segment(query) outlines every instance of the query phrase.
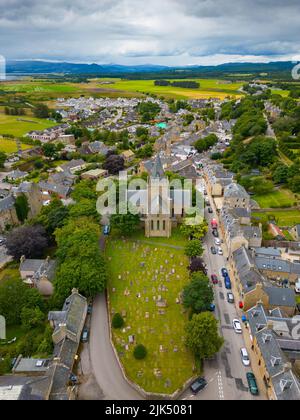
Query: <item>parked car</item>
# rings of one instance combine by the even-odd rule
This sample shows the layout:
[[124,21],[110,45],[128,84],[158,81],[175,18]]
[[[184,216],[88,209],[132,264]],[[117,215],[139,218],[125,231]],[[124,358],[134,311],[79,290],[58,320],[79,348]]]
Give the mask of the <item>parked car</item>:
[[213,211],[211,207],[208,207],[208,212],[209,214],[213,214]]
[[193,394],[196,394],[202,390],[207,386],[207,382],[204,377],[200,377],[192,383],[190,387],[191,390]]
[[232,288],[231,282],[229,276],[226,276],[224,279],[225,287],[227,290],[231,290]]
[[243,365],[247,367],[250,366],[250,361],[248,353],[246,349],[247,348],[241,348],[240,352]]
[[253,395],[258,395],[259,393],[259,392],[255,376],[252,372],[248,372],[246,375],[249,388],[250,393]]
[[227,299],[228,303],[234,303],[235,300],[234,297],[233,293],[229,292],[227,294]]
[[218,255],[223,255],[223,251],[221,247],[218,247],[217,251],[218,253]]
[[110,226],[109,225],[105,225],[103,228],[103,234],[107,236],[108,234],[109,236],[110,230]]
[[213,245],[211,248],[211,253],[214,255],[218,254],[217,253],[217,251],[215,247]]
[[219,238],[215,238],[214,242],[216,246],[220,246],[221,244],[221,240]]
[[234,319],[232,322],[233,327],[235,332],[238,334],[242,334],[242,328],[239,320],[238,319]]
[[223,277],[227,277],[228,276],[228,272],[226,268],[222,268],[221,271]]
[[211,277],[212,282],[214,285],[218,284],[218,277],[214,274],[212,274]]
[[91,304],[89,304],[87,309],[87,313],[90,315],[92,313],[93,305]]
[[219,234],[217,229],[216,228],[212,230],[212,235],[217,238],[219,237]]
[[89,335],[89,331],[87,327],[84,327],[81,338],[81,340],[84,344],[85,343],[88,341]]

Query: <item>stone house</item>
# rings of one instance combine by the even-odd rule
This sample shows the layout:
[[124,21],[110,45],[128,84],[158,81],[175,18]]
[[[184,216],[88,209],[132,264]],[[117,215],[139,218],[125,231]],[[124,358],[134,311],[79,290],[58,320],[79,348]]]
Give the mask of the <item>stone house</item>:
[[54,290],[53,283],[54,278],[56,269],[56,262],[48,257],[44,260],[40,259],[27,259],[23,256],[20,261],[20,268],[19,266],[20,275],[24,283],[31,287],[37,288],[43,296],[47,297],[52,295]]

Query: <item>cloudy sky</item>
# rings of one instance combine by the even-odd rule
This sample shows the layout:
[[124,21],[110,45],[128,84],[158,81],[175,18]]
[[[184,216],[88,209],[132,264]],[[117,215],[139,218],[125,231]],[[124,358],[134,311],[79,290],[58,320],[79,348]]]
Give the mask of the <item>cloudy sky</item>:
[[77,62],[115,63],[124,64],[143,64],[148,63],[168,65],[213,64],[237,61],[300,60],[300,0],[294,0],[58,0],[0,0],[0,54],[9,59],[36,59],[65,60]]

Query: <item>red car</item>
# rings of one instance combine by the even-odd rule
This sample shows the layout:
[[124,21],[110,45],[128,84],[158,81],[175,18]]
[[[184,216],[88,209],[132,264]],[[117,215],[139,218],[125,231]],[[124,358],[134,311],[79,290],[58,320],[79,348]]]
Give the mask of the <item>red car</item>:
[[212,274],[211,277],[212,282],[214,285],[218,284],[219,280],[218,282],[218,277],[216,275]]

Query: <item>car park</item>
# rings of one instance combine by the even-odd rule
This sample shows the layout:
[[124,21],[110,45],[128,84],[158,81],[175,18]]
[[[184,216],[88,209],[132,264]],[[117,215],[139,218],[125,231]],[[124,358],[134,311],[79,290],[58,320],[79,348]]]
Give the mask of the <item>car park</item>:
[[250,366],[250,361],[248,353],[246,349],[247,348],[241,348],[240,353],[241,354],[241,358],[243,365],[247,367]]
[[190,387],[190,391],[191,390],[193,394],[196,394],[202,390],[207,386],[207,382],[204,377],[200,377],[192,383]]
[[212,274],[211,277],[212,282],[214,285],[218,284],[219,280],[218,282],[218,277],[214,274]]
[[211,248],[211,253],[214,255],[218,254],[217,253],[217,251],[215,247],[213,245]]
[[259,392],[255,376],[252,372],[248,372],[246,375],[247,380],[250,393],[253,395],[258,395],[259,393]]
[[233,293],[229,292],[227,294],[227,299],[228,303],[232,303],[231,304],[235,302],[234,296]]
[[235,332],[238,334],[242,334],[242,328],[239,320],[238,319],[234,319],[232,322],[233,327]]

